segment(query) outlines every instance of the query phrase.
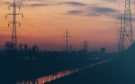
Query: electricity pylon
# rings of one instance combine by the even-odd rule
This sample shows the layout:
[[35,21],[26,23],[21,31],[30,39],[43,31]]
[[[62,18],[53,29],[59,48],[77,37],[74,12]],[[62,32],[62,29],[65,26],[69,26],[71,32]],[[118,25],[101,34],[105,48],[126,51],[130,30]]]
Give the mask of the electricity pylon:
[[69,31],[67,29],[64,36],[65,38],[65,51],[69,51],[70,47],[69,42],[70,42],[70,38]]
[[86,51],[87,53],[88,49],[88,44],[87,40],[85,41],[84,42],[84,51]]
[[124,38],[123,37],[124,35],[123,28],[124,30],[123,25],[123,15],[121,15],[120,18],[120,26],[118,31],[119,33],[119,37],[118,50],[120,52],[124,50]]
[[12,21],[8,23],[8,26],[9,28],[12,23],[12,38],[11,41],[13,46],[14,44],[14,47],[17,47],[17,30],[16,32],[17,24],[18,24],[20,28],[20,23],[21,22],[17,21],[17,16],[20,15],[21,15],[23,19],[23,14],[21,13],[17,13],[17,7],[20,11],[21,8],[19,4],[17,4],[16,0],[13,0],[13,3],[9,5],[9,10],[10,10],[12,6],[12,13],[10,13],[6,14],[6,19],[8,16],[12,16]]
[[121,25],[122,25],[120,30],[119,33],[120,31],[120,36],[118,37],[120,37],[119,41],[120,39],[119,46],[119,50],[120,52],[125,50],[126,49],[127,41],[128,41],[129,46],[132,45],[133,41],[133,35],[132,22],[131,6],[131,4],[130,0],[125,0],[125,7],[124,16],[122,16],[122,20]]

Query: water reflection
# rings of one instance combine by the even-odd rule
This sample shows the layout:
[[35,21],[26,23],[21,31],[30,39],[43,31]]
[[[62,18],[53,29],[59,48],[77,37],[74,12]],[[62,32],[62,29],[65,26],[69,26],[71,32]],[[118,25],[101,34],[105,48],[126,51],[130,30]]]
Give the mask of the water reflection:
[[84,70],[88,68],[91,68],[95,66],[109,62],[111,60],[103,60],[105,61],[100,61],[96,63],[92,64],[82,67],[76,69],[64,71],[63,72],[59,72],[55,74],[50,75],[41,77],[37,79],[34,81],[25,81],[19,82],[16,84],[44,84],[55,80],[61,78],[71,75],[74,73],[76,73],[80,71]]
[[24,81],[16,83],[18,84],[44,84],[51,81],[64,77],[68,76],[79,71],[79,69],[75,69],[73,70],[69,70],[61,72],[56,73],[56,74],[45,76],[42,77],[37,79],[38,80],[32,81]]

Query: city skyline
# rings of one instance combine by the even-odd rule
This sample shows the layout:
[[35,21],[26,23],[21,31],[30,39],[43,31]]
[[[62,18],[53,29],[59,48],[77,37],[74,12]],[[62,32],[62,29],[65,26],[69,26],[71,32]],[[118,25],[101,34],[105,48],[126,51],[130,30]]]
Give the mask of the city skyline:
[[[21,21],[21,28],[17,27],[18,42],[21,43],[36,44],[40,46],[41,48],[46,49],[63,49],[64,47],[64,33],[67,29],[69,30],[72,37],[71,40],[71,46],[72,44],[74,49],[79,49],[83,47],[83,42],[84,40],[88,40],[89,50],[97,49],[102,47],[106,47],[108,49],[113,51],[117,49],[117,29],[119,26],[118,22],[120,22],[117,17],[121,14],[124,13],[124,1],[120,0],[101,0],[97,1],[87,0],[54,0],[56,1],[50,0],[22,0],[21,2],[18,0],[22,5],[22,7],[21,12],[25,14],[25,18],[21,20],[22,19],[18,18],[19,21]],[[4,17],[6,13],[10,12],[12,11],[8,11],[8,4],[13,1],[9,0],[1,0],[0,9],[1,7],[0,16],[1,16],[0,27],[5,27],[10,20],[6,20]],[[11,39],[11,28],[7,29],[1,29],[1,35],[0,33],[1,42],[3,43]],[[133,1],[132,8],[133,10],[134,3]],[[134,27],[134,18],[133,20],[133,29]],[[134,17],[134,9],[132,13]]]

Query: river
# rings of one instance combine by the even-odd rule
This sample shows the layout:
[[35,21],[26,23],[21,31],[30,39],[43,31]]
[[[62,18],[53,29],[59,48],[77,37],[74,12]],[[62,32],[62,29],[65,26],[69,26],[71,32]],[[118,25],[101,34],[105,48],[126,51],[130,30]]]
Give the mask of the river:
[[53,74],[46,76],[41,77],[33,81],[32,80],[28,80],[15,83],[17,84],[44,84],[58,79],[71,75],[75,73],[79,73],[77,72],[90,68],[95,67],[95,66],[109,62],[111,60],[103,60],[105,61],[101,61],[96,63],[81,67],[74,69],[64,71]]

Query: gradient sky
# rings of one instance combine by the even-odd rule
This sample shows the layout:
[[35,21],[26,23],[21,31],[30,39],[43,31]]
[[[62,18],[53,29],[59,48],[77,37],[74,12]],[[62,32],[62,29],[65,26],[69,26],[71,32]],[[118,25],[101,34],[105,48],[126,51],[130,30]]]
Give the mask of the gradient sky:
[[[70,31],[71,39],[70,39],[74,49],[79,49],[83,47],[83,42],[84,40],[88,40],[90,50],[94,50],[103,47],[105,47],[111,51],[112,51],[116,50],[117,46],[117,40],[118,38],[117,33],[117,29],[119,26],[119,21],[117,17],[124,11],[124,0],[18,0],[18,4],[19,2],[23,8],[18,12],[24,13],[24,17],[22,20],[19,16],[17,20],[21,22],[21,27],[19,28],[18,26],[17,30],[18,38],[19,43],[38,44],[42,49],[63,49],[64,47],[64,33],[67,28]],[[8,11],[8,5],[13,1],[11,0],[0,0],[0,27],[7,27],[7,23],[11,21],[11,18],[7,19],[4,18],[4,14],[12,12],[13,11]],[[6,40],[7,41],[11,39],[11,28],[7,28],[5,29],[1,28],[0,32],[1,44],[2,46]],[[135,5],[133,1],[132,3],[132,9],[134,9],[133,5]],[[133,16],[134,15],[134,11],[132,11]]]

